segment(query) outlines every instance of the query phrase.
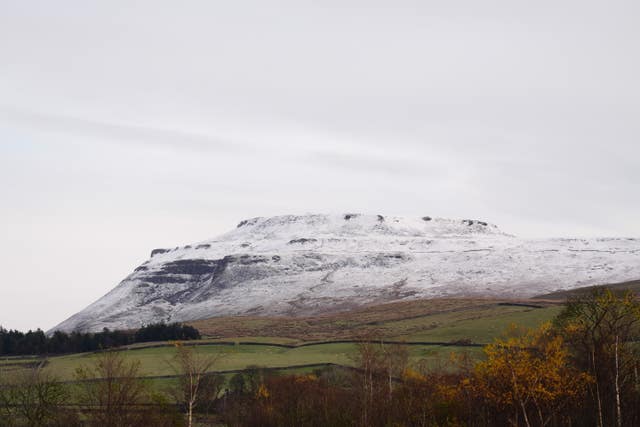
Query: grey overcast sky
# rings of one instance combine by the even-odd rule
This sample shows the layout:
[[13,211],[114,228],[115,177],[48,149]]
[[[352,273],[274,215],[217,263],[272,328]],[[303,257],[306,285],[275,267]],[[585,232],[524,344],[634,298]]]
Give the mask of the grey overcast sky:
[[11,328],[49,328],[105,294],[147,257],[152,248],[184,244],[212,237],[235,226],[242,218],[290,213],[356,211],[374,213],[484,219],[520,236],[639,236],[640,130],[640,1],[455,1],[402,0],[276,1],[50,1],[0,0],[0,269],[0,325]]

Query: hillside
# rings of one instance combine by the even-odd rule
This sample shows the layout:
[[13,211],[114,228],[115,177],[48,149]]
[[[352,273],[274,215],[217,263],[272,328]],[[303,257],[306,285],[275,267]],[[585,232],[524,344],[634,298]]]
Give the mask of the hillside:
[[346,311],[356,307],[395,301],[429,298],[473,297],[526,298],[551,292],[598,284],[634,280],[640,277],[640,239],[520,239],[503,232],[494,225],[475,220],[456,220],[427,217],[411,218],[376,215],[345,214],[341,215],[311,215],[256,218],[240,222],[237,228],[217,238],[171,249],[153,249],[150,258],[105,296],[54,328],[64,330],[89,330],[134,328],[146,323],[161,321],[187,321],[222,316],[301,316]]
[[[552,319],[563,307],[555,302],[477,298],[479,299],[449,299],[421,300],[375,305],[344,313],[304,317],[222,317],[191,322],[206,336],[202,340],[186,342],[186,345],[197,345],[198,351],[208,354],[222,354],[220,361],[213,369],[219,372],[234,372],[258,365],[271,369],[286,370],[311,369],[328,365],[352,366],[356,350],[356,342],[361,339],[402,343],[409,347],[412,364],[424,360],[437,365],[446,360],[451,352],[468,352],[474,357],[480,357],[481,347],[503,333],[510,324],[533,327]],[[175,375],[167,362],[175,353],[175,346],[170,342],[137,343],[120,349],[127,359],[141,361],[141,376],[165,379]],[[72,380],[75,369],[92,361],[98,353],[82,353],[47,358],[47,369],[63,380]],[[7,372],[38,364],[40,360],[29,357],[10,357],[0,361],[0,371]]]
[[554,301],[562,302],[573,298],[586,296],[593,292],[606,288],[616,292],[623,292],[630,291],[640,295],[640,280],[639,280],[602,285],[597,285],[577,288],[568,290],[558,291],[533,297],[535,300]]
[[382,339],[396,341],[419,341],[445,343],[464,342],[478,344],[488,343],[511,323],[532,327],[537,326],[542,321],[552,319],[561,309],[561,305],[555,301],[535,300],[513,300],[481,298],[442,298],[399,302],[376,305],[355,309],[348,312],[306,317],[263,317],[253,316],[212,318],[189,322],[206,336],[219,339],[264,340],[269,337],[285,338],[288,344],[304,344],[309,342],[324,341],[370,339]]

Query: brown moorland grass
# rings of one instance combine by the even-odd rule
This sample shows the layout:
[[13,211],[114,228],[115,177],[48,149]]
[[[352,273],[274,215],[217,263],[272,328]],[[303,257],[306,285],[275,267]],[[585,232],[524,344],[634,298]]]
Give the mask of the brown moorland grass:
[[[453,323],[505,317],[522,312],[540,311],[543,320],[548,317],[545,309],[558,307],[559,301],[535,300],[519,300],[476,298],[440,298],[397,302],[359,308],[348,312],[306,317],[263,317],[245,316],[213,318],[188,322],[207,337],[223,339],[250,337],[278,337],[300,342],[338,340],[350,340],[371,337],[408,340],[413,337],[424,335],[425,331],[434,330],[444,326],[451,327]],[[473,337],[462,337],[473,341]]]

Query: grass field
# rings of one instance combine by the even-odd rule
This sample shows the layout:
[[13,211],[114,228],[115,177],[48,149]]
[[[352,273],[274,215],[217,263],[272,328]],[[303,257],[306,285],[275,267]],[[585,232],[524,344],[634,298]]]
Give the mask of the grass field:
[[[255,366],[286,370],[297,369],[308,370],[313,368],[299,366],[330,364],[352,366],[356,347],[355,342],[330,342],[363,339],[407,342],[411,364],[423,361],[432,365],[438,365],[449,357],[451,352],[468,352],[474,357],[481,357],[481,347],[462,346],[458,344],[486,344],[499,335],[512,323],[529,327],[535,327],[557,315],[563,306],[551,301],[518,301],[475,299],[442,299],[438,300],[423,300],[380,305],[332,315],[303,318],[264,318],[242,317],[209,319],[190,323],[206,335],[205,339],[189,344],[196,344],[199,352],[220,357],[212,370],[220,372],[232,372]],[[161,381],[159,377],[175,375],[170,363],[176,351],[170,342],[137,344],[120,350],[127,359],[140,361],[141,375]],[[49,358],[46,368],[63,381],[72,381],[76,367],[89,364],[96,358],[96,354],[75,354]],[[20,363],[33,364],[34,358],[0,359],[0,373],[18,369]]]
[[[346,366],[352,366],[356,343],[334,343],[292,348],[269,346],[240,345],[232,346],[202,345],[197,347],[197,351],[203,354],[219,357],[213,369],[220,372],[238,371],[253,366],[272,368],[290,369],[297,366],[332,364]],[[141,376],[148,377],[170,376],[176,374],[171,365],[172,358],[175,353],[174,347],[158,347],[122,352],[127,359],[140,361],[141,367]],[[45,369],[53,373],[61,380],[68,381],[74,379],[74,372],[77,367],[90,364],[97,357],[96,353],[87,355],[71,355],[51,358]],[[435,364],[442,360],[446,359],[451,351],[469,351],[476,355],[480,352],[480,348],[473,348],[448,346],[408,345],[411,363],[416,363],[425,359]]]

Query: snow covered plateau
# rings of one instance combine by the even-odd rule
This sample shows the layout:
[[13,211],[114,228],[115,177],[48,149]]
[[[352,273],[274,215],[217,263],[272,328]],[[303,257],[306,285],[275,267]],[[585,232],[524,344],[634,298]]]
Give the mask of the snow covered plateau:
[[489,296],[520,298],[589,285],[621,282],[640,278],[640,238],[551,239],[521,239],[502,232],[495,226],[481,221],[432,218],[385,217],[378,215],[345,214],[341,215],[323,215],[281,216],[244,220],[233,230],[214,239],[171,249],[155,249],[151,257],[102,298],[52,329],[67,330],[96,331],[106,327],[113,329],[133,328],[156,321],[185,321],[227,315],[307,315],[344,310],[361,305],[419,298]]

